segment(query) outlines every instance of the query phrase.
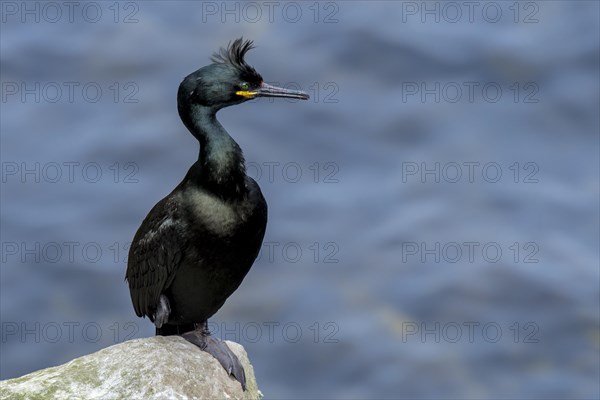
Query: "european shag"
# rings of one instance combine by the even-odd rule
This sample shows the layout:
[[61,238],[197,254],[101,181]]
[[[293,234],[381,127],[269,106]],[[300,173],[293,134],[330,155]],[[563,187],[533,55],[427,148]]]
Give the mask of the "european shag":
[[135,312],[140,317],[147,316],[156,325],[156,335],[179,335],[215,357],[229,373],[237,379],[245,391],[245,376],[243,368],[234,353],[220,340],[209,335],[206,321],[220,309],[226,300],[239,286],[251,267],[259,252],[267,222],[267,204],[257,183],[246,174],[244,158],[239,146],[216,119],[216,114],[220,109],[259,97],[280,97],[306,100],[310,97],[306,93],[267,85],[260,74],[244,60],[245,54],[254,47],[252,42],[239,38],[212,56],[212,64],[201,68],[186,77],[179,86],[177,98],[178,111],[183,123],[200,144],[199,157],[176,188],[152,208],[135,234],[130,250],[126,275]]

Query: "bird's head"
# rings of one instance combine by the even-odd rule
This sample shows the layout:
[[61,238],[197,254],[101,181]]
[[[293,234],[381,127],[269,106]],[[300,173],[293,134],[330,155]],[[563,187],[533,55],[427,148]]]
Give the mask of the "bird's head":
[[186,77],[180,85],[178,95],[179,106],[195,104],[217,109],[240,103],[258,97],[281,97],[307,100],[309,96],[304,92],[277,87],[266,84],[260,74],[252,67],[245,62],[244,58],[246,53],[253,48],[253,42],[239,38],[233,42],[226,48],[221,48],[212,58],[213,63],[198,70]]

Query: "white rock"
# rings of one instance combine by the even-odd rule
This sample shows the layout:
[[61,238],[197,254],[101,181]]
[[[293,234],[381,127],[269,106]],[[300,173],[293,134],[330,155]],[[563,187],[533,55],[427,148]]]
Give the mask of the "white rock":
[[40,370],[24,376],[0,382],[0,399],[184,399],[259,399],[263,396],[258,389],[253,370],[244,347],[234,342],[227,342],[228,346],[238,357],[244,368],[247,382],[247,390],[243,392],[239,382],[229,375],[215,358],[178,336],[156,337],[133,340],[106,348],[95,353],[78,358],[59,366]]

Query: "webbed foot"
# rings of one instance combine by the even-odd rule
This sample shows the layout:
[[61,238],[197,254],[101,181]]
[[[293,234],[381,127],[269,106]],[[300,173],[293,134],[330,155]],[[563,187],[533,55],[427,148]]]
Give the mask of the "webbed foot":
[[183,338],[199,347],[202,350],[207,352],[217,359],[229,375],[233,375],[237,381],[239,381],[244,391],[246,390],[246,381],[244,369],[237,357],[222,340],[212,337],[208,331],[205,324],[201,325],[195,330],[185,333],[181,335]]

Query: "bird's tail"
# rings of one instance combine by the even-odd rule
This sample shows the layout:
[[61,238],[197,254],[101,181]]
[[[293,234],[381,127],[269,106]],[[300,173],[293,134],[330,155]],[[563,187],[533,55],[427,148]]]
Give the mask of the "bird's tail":
[[192,323],[187,324],[183,324],[177,325],[165,324],[160,328],[156,328],[156,335],[161,336],[180,335],[187,332],[192,331],[196,329],[196,324]]

